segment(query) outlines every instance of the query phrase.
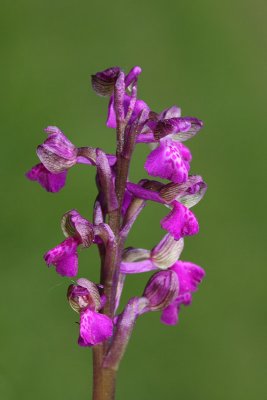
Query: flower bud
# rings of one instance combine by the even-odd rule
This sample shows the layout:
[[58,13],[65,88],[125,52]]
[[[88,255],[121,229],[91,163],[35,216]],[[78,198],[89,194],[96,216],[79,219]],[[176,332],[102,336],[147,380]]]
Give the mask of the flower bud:
[[94,75],[91,76],[91,81],[93,89],[98,95],[103,96],[108,96],[112,95],[116,81],[120,72],[120,68],[118,67],[112,67],[100,72],[99,72]]
[[161,271],[153,275],[148,282],[145,288],[143,295],[145,297],[149,300],[150,304],[149,309],[152,311],[162,310],[172,303],[175,298],[177,297],[179,288],[179,284],[177,276],[175,272],[171,270],[167,270],[165,271]]
[[93,311],[98,311],[101,307],[101,300],[98,288],[94,283],[84,278],[82,278],[77,280],[78,285],[70,285],[68,289],[67,296],[70,305],[74,311],[79,312],[88,308]]

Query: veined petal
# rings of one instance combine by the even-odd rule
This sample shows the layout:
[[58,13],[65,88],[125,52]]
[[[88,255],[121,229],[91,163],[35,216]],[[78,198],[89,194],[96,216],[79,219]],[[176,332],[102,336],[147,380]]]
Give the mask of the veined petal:
[[179,186],[179,192],[177,196],[176,195],[176,200],[183,204],[188,208],[190,208],[197,204],[203,197],[204,196],[207,189],[207,185],[203,180],[201,176],[195,175],[197,176],[189,176],[188,180],[184,183]]
[[93,311],[99,311],[102,307],[102,303],[100,295],[99,290],[96,284],[90,281],[85,278],[81,278],[77,280],[77,285],[70,285],[68,289],[67,295],[70,305],[76,312],[80,312],[87,308]]
[[166,234],[163,238],[151,251],[151,259],[156,267],[162,269],[167,269],[173,265],[179,258],[182,252],[184,246],[184,242],[183,238],[176,240],[170,234]]
[[90,310],[91,309],[87,309],[81,312],[80,317],[80,335],[77,343],[81,346],[93,346],[99,344],[103,342],[112,336],[113,330],[113,324],[111,319],[107,316]]
[[174,271],[170,269],[169,270],[157,272],[150,278],[145,288],[143,295],[145,297],[149,300],[150,304],[149,305],[149,311],[156,311],[161,310],[165,308],[172,303],[178,294],[179,285],[178,278]]
[[66,181],[67,171],[67,170],[64,171],[60,173],[53,173],[47,170],[43,164],[39,163],[39,164],[35,165],[31,170],[26,173],[26,176],[29,180],[36,181],[43,187],[46,191],[55,193],[56,192],[60,191],[64,186]]
[[98,95],[103,96],[110,96],[113,92],[116,81],[121,70],[119,67],[112,67],[100,72],[98,72],[94,75],[91,76],[91,81],[93,89]]
[[74,209],[64,214],[62,220],[61,225],[63,232],[66,237],[78,237],[81,244],[85,247],[89,247],[93,243],[94,237],[94,231],[93,224],[89,221],[81,216],[75,209]]
[[183,119],[190,123],[190,127],[189,128],[185,130],[181,130],[177,132],[171,134],[171,138],[176,141],[181,142],[188,140],[195,136],[203,126],[203,121],[200,120],[196,118],[190,117],[183,117]]
[[45,133],[48,133],[48,137],[43,144],[38,146],[37,150],[37,154],[39,158],[44,165],[50,172],[55,173],[59,173],[71,167],[76,163],[77,155],[77,149],[57,127],[50,126],[45,129]]
[[173,208],[171,212],[165,217],[161,221],[161,227],[169,232],[174,238],[174,239],[178,240],[183,237],[197,234],[199,230],[198,222],[196,218],[192,212],[183,205],[176,201],[173,201]]

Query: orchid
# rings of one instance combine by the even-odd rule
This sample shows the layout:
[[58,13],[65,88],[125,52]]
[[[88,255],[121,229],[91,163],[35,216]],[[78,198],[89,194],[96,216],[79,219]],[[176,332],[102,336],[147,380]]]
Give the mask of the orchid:
[[[83,347],[91,347],[93,352],[94,383],[93,400],[114,400],[116,376],[117,371],[139,317],[150,312],[161,312],[161,321],[168,325],[177,324],[181,306],[191,304],[192,296],[205,276],[204,270],[196,264],[180,260],[187,236],[196,235],[199,231],[198,221],[191,209],[203,198],[208,186],[200,175],[191,175],[190,168],[192,157],[190,149],[182,143],[195,136],[203,126],[203,121],[194,117],[183,117],[180,108],[176,105],[155,113],[143,99],[138,98],[137,91],[141,68],[135,65],[126,75],[120,67],[115,66],[92,75],[92,87],[97,94],[109,98],[106,125],[115,131],[116,147],[113,154],[109,154],[103,149],[88,146],[76,147],[57,126],[45,127],[46,140],[36,148],[40,162],[25,174],[29,180],[36,181],[48,192],[56,193],[64,187],[68,171],[77,164],[84,164],[95,168],[97,192],[91,220],[83,216],[74,208],[62,216],[61,227],[66,239],[45,253],[44,260],[48,267],[53,266],[58,275],[77,280],[70,282],[67,292],[67,298],[72,309],[79,314],[79,327],[78,344]],[[144,208],[149,206],[150,202],[157,202],[166,208],[166,214],[158,224],[165,231],[162,239],[151,249],[126,247],[125,243],[134,224]],[[93,265],[88,270],[88,278],[79,278],[78,260],[80,248],[87,249],[96,244],[100,255],[100,284],[90,281]],[[143,178],[136,183],[129,180],[131,160],[137,145],[149,145],[144,169],[152,179]],[[151,273],[142,293],[131,298],[123,306],[121,300],[125,282],[131,274]]]

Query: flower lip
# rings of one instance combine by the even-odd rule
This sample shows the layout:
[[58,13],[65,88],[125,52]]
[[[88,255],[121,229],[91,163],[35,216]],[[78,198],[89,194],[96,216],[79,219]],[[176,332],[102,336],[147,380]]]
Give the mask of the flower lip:
[[168,179],[175,183],[181,183],[185,182],[188,178],[188,172],[190,168],[191,154],[188,148],[180,143],[174,141],[169,138],[165,138],[160,140],[160,145],[149,154],[147,158],[144,166],[149,175],[154,176],[160,177],[164,179]]
[[62,171],[64,172],[58,173],[53,173],[48,170],[42,163],[38,163],[40,164],[35,165],[31,170],[26,173],[26,176],[29,180],[36,181],[43,187],[46,191],[54,193],[59,192],[64,186],[66,181],[67,171],[67,170]]

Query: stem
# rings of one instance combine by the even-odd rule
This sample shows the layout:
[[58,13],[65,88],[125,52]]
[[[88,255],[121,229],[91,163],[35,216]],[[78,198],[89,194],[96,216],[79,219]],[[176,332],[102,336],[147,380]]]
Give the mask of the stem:
[[93,400],[115,400],[115,394],[116,372],[112,369],[102,367],[103,353],[103,345],[93,347],[93,366],[94,370],[93,375]]
[[[121,209],[125,191],[130,162],[135,143],[136,129],[129,129],[127,138],[125,138],[125,130],[134,108],[136,99],[136,89],[134,89],[133,97],[126,118],[124,115],[124,97],[125,93],[124,74],[120,72],[114,91],[114,101],[116,114],[117,130],[117,146],[116,151],[117,163],[116,168],[115,193],[110,197],[112,177],[108,177],[108,162],[105,169],[103,166],[104,159],[99,160],[99,172],[103,170],[102,181],[103,188],[105,189],[105,201],[109,204],[107,217],[109,226],[114,234],[114,242],[108,244],[105,248],[105,254],[99,249],[102,257],[101,268],[101,283],[104,287],[104,292],[106,296],[106,302],[103,313],[113,319],[116,309],[117,290],[120,277],[120,264],[124,244],[124,240],[120,237],[121,221]],[[94,372],[93,387],[93,400],[114,400],[115,394],[116,371],[119,365],[120,356],[115,367],[104,367],[103,363],[108,351],[111,347],[114,339],[113,339],[93,348],[93,368]],[[117,334],[116,349],[119,345],[118,340],[119,338]],[[128,341],[126,339],[123,353],[125,349]],[[123,279],[120,284],[123,285]]]

